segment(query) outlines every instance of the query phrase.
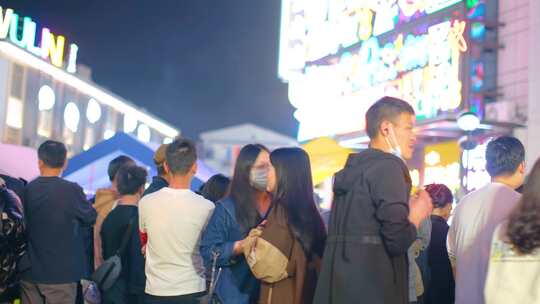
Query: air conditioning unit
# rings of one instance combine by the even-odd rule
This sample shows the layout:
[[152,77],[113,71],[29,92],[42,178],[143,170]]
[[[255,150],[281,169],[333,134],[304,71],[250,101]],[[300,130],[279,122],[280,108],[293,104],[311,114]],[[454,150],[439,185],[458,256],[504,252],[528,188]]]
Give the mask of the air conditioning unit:
[[485,119],[489,121],[500,122],[513,122],[516,117],[516,105],[514,102],[506,101],[499,101],[497,102],[489,103],[485,105]]

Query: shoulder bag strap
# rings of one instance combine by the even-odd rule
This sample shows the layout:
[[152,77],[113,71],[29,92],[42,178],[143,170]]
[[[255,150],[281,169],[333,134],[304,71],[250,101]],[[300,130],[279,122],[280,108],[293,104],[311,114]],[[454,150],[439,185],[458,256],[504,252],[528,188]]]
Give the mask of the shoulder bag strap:
[[116,255],[120,256],[122,254],[126,247],[129,241],[133,228],[133,226],[135,219],[134,215],[130,220],[127,227],[121,242],[121,244],[117,251],[116,250]]

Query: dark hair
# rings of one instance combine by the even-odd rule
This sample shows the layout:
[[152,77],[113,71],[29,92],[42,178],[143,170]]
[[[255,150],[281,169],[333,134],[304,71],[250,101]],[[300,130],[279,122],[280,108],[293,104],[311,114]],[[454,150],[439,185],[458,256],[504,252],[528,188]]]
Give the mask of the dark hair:
[[145,185],[147,178],[147,172],[144,168],[134,165],[125,165],[118,170],[117,175],[117,184],[118,191],[120,195],[126,195],[135,194],[139,191],[141,187]]
[[275,150],[271,153],[270,158],[271,162],[275,169],[276,175],[276,188],[273,202],[275,206],[279,205],[283,207],[285,211],[288,224],[295,237],[297,238],[308,256],[314,253],[322,257],[326,235],[326,231],[324,223],[321,217],[314,200],[314,196],[310,162],[309,157],[305,151],[299,148],[283,148]]
[[486,151],[486,169],[492,178],[503,175],[510,175],[515,173],[520,164],[524,163],[525,155],[525,150],[523,145],[517,138],[509,136],[502,136],[488,143]]
[[186,175],[193,166],[197,160],[197,154],[195,144],[190,140],[186,138],[177,138],[171,143],[167,146],[166,153],[166,162],[168,167],[172,174]]
[[386,96],[380,99],[371,106],[366,113],[366,132],[368,136],[372,139],[376,138],[378,134],[381,123],[385,120],[394,121],[401,113],[408,113],[414,115],[415,112],[412,106],[408,103],[400,99]]
[[434,208],[443,208],[448,205],[452,203],[454,198],[452,193],[450,189],[446,185],[442,184],[430,184],[426,186],[425,185],[425,189],[431,197],[433,204]]
[[520,201],[509,217],[507,229],[507,234],[511,242],[520,253],[524,254],[528,254],[540,247],[540,159],[535,164],[525,184],[523,195]]
[[112,182],[120,168],[126,165],[134,165],[135,161],[131,158],[125,155],[120,155],[112,160],[109,164],[107,173],[108,171],[109,180]]
[[213,176],[205,183],[200,191],[202,196],[207,199],[215,203],[217,202],[227,195],[228,189],[229,191],[230,179],[222,174],[218,174]]
[[66,161],[67,155],[67,150],[64,144],[60,142],[51,140],[47,140],[40,145],[38,149],[38,157],[47,167],[54,168],[59,168],[63,167]]
[[256,144],[248,144],[241,149],[236,161],[234,172],[230,187],[230,195],[236,206],[235,211],[237,219],[241,231],[244,235],[251,229],[257,226],[260,222],[261,218],[256,207],[256,195],[259,191],[254,188],[250,182],[250,172],[260,153],[264,151],[269,152],[267,148],[262,145]]

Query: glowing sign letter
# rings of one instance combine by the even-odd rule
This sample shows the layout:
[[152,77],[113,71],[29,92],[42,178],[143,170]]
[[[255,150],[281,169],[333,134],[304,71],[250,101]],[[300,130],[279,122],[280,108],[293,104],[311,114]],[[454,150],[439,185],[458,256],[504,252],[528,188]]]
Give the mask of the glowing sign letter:
[[70,47],[69,60],[68,62],[67,71],[71,73],[75,73],[76,72],[77,64],[76,66],[78,51],[78,46],[75,44],[71,44]]
[[356,13],[359,14],[359,23],[358,36],[360,40],[364,41],[370,38],[372,34],[372,27],[373,13],[370,9],[362,8]]
[[11,9],[6,9],[5,11],[5,15],[3,15],[2,9],[0,6],[0,39],[4,39],[7,37],[9,28],[13,14],[13,10]]
[[46,59],[46,58],[50,57],[51,63],[58,67],[62,67],[63,60],[65,37],[58,35],[57,40],[48,28],[43,28],[42,33],[42,41],[41,45],[42,49],[42,58]]
[[19,18],[18,14],[14,13],[13,14],[11,18],[10,33],[9,32],[10,39],[12,42],[20,47],[24,48],[26,46],[25,43],[24,37],[23,36],[20,40],[18,37],[19,22]]
[[452,44],[454,46],[460,51],[462,52],[466,52],[468,47],[465,39],[463,35],[465,30],[466,25],[466,21],[462,21],[454,20],[454,21],[451,28],[448,39]]
[[23,39],[25,40],[26,48],[32,53],[38,56],[42,55],[41,54],[41,48],[35,45],[36,41],[36,23],[32,21],[30,17],[25,17],[24,20],[24,34]]

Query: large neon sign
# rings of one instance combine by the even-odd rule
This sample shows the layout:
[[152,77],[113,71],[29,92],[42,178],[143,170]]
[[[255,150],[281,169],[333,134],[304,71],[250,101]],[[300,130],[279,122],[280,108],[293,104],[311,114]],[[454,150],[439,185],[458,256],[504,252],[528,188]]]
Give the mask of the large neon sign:
[[362,1],[343,0],[339,1],[313,1],[285,0],[283,4],[282,29],[279,72],[281,77],[289,83],[289,100],[296,109],[295,116],[300,123],[298,138],[304,140],[315,137],[347,133],[362,130],[364,126],[363,118],[366,110],[377,99],[385,95],[399,97],[410,102],[415,108],[419,119],[436,117],[439,113],[459,109],[462,103],[462,93],[461,70],[463,54],[469,49],[465,38],[466,21],[462,1],[451,0],[423,1],[412,0]]
[[[0,39],[7,39],[17,46],[25,49],[31,53],[45,60],[49,60],[54,65],[60,68],[66,68],[68,72],[74,73],[76,70],[78,47],[76,44],[70,43],[66,51],[66,40],[64,36],[53,34],[48,28],[44,27],[41,30],[40,40],[38,36],[37,24],[29,17],[21,17],[11,9],[3,9],[0,5]],[[64,67],[64,62],[65,54],[67,54],[67,65]]]

